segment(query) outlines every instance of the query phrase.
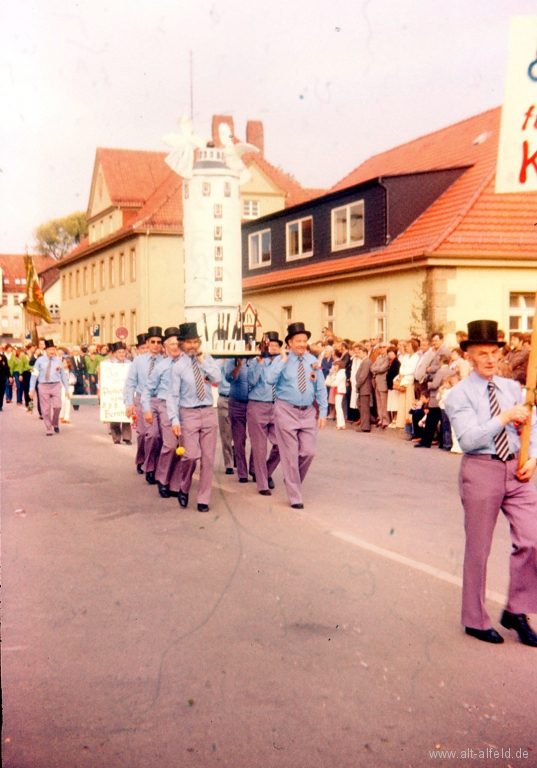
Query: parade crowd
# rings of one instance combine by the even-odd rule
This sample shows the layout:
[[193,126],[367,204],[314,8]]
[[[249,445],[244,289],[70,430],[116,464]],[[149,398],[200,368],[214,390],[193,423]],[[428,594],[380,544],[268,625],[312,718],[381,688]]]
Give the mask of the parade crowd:
[[[123,405],[108,427],[114,444],[131,443],[133,422],[137,432],[136,471],[165,498],[176,497],[181,508],[187,508],[193,475],[199,463],[197,510],[209,511],[218,429],[220,434],[226,475],[237,474],[239,483],[256,482],[259,495],[270,496],[275,485],[272,475],[280,462],[290,507],[303,510],[302,485],[314,457],[317,431],[325,426],[327,417],[335,419],[338,431],[353,423],[359,432],[390,428],[406,430],[417,448],[429,448],[436,443],[441,449],[464,451],[460,469],[460,492],[465,515],[466,542],[463,579],[462,622],[467,634],[487,643],[503,643],[503,637],[493,628],[485,606],[486,566],[499,509],[508,517],[513,545],[508,599],[500,625],[517,632],[521,643],[537,648],[537,635],[530,627],[526,613],[537,612],[537,491],[530,481],[537,467],[537,424],[531,410],[526,407],[522,387],[526,384],[531,338],[513,331],[508,344],[494,321],[482,320],[468,324],[468,333],[457,332],[457,347],[449,349],[441,331],[388,342],[374,337],[357,342],[336,338],[325,328],[322,340],[312,343],[303,322],[290,323],[283,341],[276,332],[267,332],[252,352],[218,354],[218,359],[203,351],[196,323],[184,323],[175,328],[150,327],[129,351],[122,342],[99,348],[56,348],[52,339],[18,350],[9,345],[0,352],[0,409],[4,400],[32,410],[35,401],[49,437],[60,432],[60,423],[69,423],[71,395],[99,394],[102,372],[121,364]],[[526,455],[521,449],[520,432],[528,428],[531,435]],[[247,434],[251,451],[247,456]]]

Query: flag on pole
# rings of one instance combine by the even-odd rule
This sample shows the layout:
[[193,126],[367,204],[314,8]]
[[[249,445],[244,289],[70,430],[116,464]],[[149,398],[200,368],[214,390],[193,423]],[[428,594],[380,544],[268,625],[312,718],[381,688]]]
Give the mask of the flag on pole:
[[52,319],[46,306],[33,261],[32,256],[24,256],[26,268],[27,295],[26,300],[26,310],[31,314],[39,316],[48,323],[52,323]]

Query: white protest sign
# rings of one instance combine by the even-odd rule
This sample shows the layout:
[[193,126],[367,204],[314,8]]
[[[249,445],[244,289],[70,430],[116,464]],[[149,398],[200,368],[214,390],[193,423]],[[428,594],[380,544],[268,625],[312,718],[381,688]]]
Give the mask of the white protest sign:
[[495,191],[501,193],[537,191],[537,15],[511,18],[505,95],[502,111]]
[[100,420],[104,422],[129,423],[130,419],[125,416],[125,406],[123,402],[123,388],[130,364],[116,364],[109,361],[102,361],[99,367],[100,395]]

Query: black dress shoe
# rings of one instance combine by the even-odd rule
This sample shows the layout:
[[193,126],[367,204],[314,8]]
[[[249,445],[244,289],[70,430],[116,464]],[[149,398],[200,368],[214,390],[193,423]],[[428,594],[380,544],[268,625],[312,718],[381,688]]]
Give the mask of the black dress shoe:
[[157,483],[157,482],[154,475],[154,471],[152,471],[146,473],[146,480],[148,484],[153,485]]
[[158,483],[158,491],[161,497],[164,498],[169,498],[170,494],[167,486],[159,482]]
[[256,480],[256,475],[254,473],[250,473],[251,479],[252,477],[252,482],[255,482]]
[[239,483],[246,483],[248,482],[248,478],[247,477],[245,478],[239,478]]
[[205,504],[199,504],[198,502],[197,508],[199,512],[208,512],[209,510],[209,506]]
[[265,496],[270,496],[272,495],[270,490],[261,490],[260,489],[259,494]]
[[271,490],[275,488],[275,484],[272,478],[270,476],[268,479],[268,486]]
[[234,473],[234,472],[233,468],[226,468],[225,473],[227,475],[233,475]]
[[168,495],[171,497],[178,497],[178,492],[172,491],[173,490],[168,490]]
[[420,442],[414,445],[414,448],[430,448],[431,446],[426,445]]
[[142,463],[138,463],[140,464],[137,464],[137,473],[143,476],[144,472],[142,468],[143,464]]
[[465,630],[467,634],[485,642],[496,644],[500,644],[504,642],[504,640],[502,636],[492,628],[486,630],[482,630],[466,627]]
[[297,504],[293,504],[290,506],[294,509],[303,509],[304,507],[303,503],[299,503]]
[[537,634],[533,631],[529,625],[527,616],[523,614],[514,614],[504,610],[500,623],[504,628],[515,630],[519,636],[520,642],[531,647],[537,647]]
[[178,494],[178,502],[179,504],[182,508],[186,508],[188,504],[188,494],[182,493],[184,492],[179,491]]
[[60,431],[59,427],[54,427],[54,431],[57,435]]
[[123,440],[123,443],[127,445],[131,445],[132,443],[132,441],[130,440]]

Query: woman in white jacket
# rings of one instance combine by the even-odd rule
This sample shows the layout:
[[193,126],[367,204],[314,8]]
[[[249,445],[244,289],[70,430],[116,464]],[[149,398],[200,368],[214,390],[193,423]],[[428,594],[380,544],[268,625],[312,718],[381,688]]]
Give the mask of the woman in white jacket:
[[403,377],[400,384],[396,426],[399,429],[404,429],[407,418],[410,419],[409,413],[414,397],[414,376],[419,359],[418,351],[419,347],[419,342],[412,338],[407,341],[405,347],[405,354],[400,357],[400,369],[399,374]]
[[334,382],[334,387],[336,391],[335,400],[336,422],[336,429],[345,429],[345,419],[342,405],[343,399],[346,393],[346,376],[345,361],[339,360],[334,365],[336,370]]

